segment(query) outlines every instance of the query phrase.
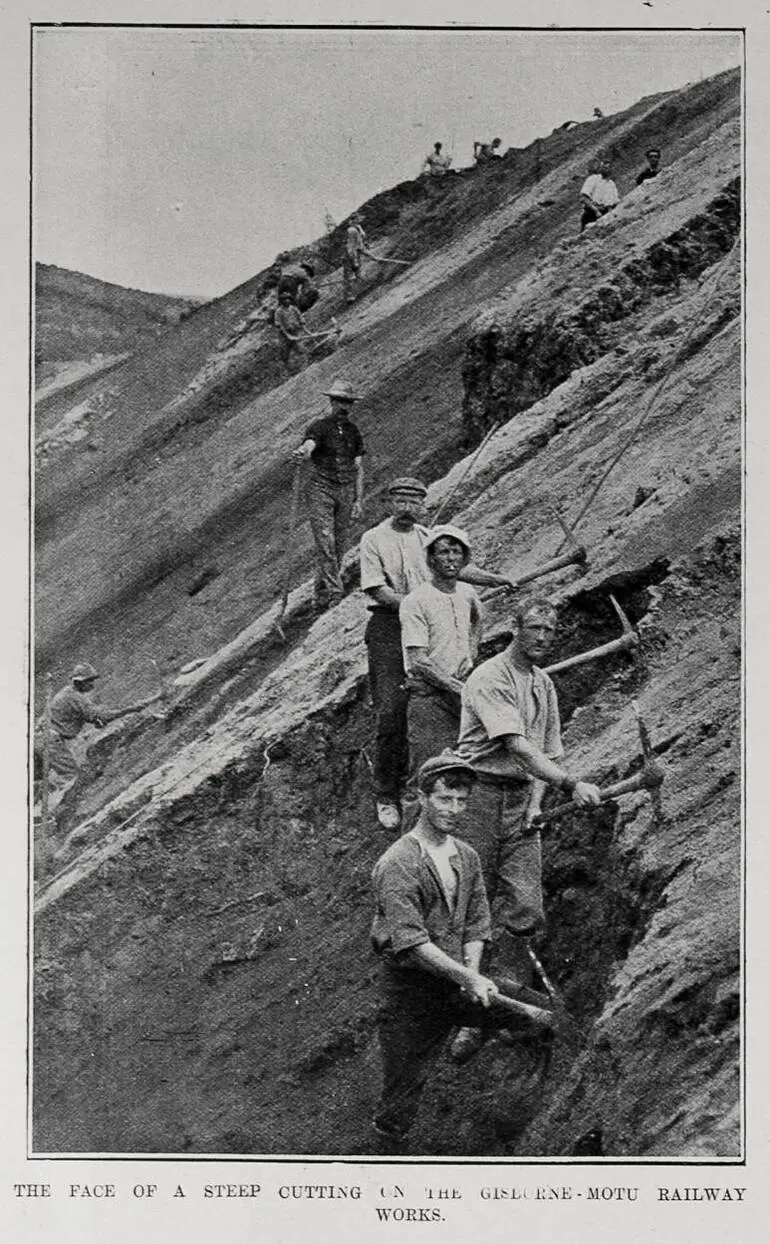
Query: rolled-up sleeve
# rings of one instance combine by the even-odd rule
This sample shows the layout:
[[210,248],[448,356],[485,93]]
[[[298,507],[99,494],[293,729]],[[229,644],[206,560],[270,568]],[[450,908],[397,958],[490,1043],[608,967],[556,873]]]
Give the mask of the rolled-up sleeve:
[[402,600],[399,610],[403,648],[414,647],[428,647],[430,642],[430,629],[423,609],[418,599],[414,599],[414,593],[410,593]]
[[387,585],[387,578],[382,559],[376,545],[374,534],[367,531],[362,537],[360,543],[360,565],[361,587],[364,591]]
[[517,704],[510,699],[502,688],[478,682],[472,689],[466,688],[470,705],[482,724],[490,740],[509,735],[523,735],[527,732]]
[[425,924],[418,880],[403,863],[396,861],[387,861],[376,866],[373,875],[376,903],[376,912],[372,930],[372,941],[375,949],[380,953],[387,951],[396,956],[431,940]]

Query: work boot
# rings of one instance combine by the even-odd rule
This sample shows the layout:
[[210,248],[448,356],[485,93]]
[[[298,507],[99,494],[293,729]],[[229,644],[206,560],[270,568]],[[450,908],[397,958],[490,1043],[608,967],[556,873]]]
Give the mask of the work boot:
[[458,1031],[451,1043],[449,1051],[451,1060],[459,1065],[465,1064],[478,1053],[485,1041],[485,1035],[480,1028],[462,1027]]
[[377,801],[377,818],[380,825],[387,830],[393,830],[398,829],[401,821],[401,813],[398,805],[391,801]]

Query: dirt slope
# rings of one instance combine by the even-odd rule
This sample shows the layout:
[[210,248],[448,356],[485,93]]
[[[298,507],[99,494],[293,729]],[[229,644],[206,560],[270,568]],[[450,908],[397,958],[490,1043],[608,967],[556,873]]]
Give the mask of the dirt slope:
[[[559,658],[617,635],[607,591],[616,593],[643,637],[639,662],[622,656],[557,678],[571,768],[609,782],[640,766],[640,748],[629,699],[636,696],[667,774],[659,808],[642,794],[591,817],[570,817],[547,837],[545,871],[550,930],[543,954],[575,1017],[543,1085],[530,1080],[512,1052],[494,1042],[462,1073],[443,1065],[428,1090],[410,1153],[458,1154],[737,1155],[738,1149],[740,842],[740,298],[737,81],[731,74],[663,101],[648,101],[593,131],[558,134],[559,166],[473,217],[473,185],[460,188],[470,223],[354,310],[344,368],[367,393],[360,421],[372,447],[374,487],[421,455],[435,464],[431,503],[451,494],[448,512],[470,530],[477,560],[516,574],[552,557],[562,537],[543,503],[558,500],[591,552],[588,574],[567,570],[543,583],[560,605]],[[232,646],[183,683],[168,721],[108,734],[95,753],[100,775],[80,806],[86,812],[36,901],[35,1149],[42,1150],[365,1154],[378,1069],[374,1028],[376,965],[368,949],[370,867],[387,842],[373,820],[368,764],[373,722],[365,691],[364,604],[357,592],[307,629],[305,588],[292,595],[293,641],[286,651],[269,646],[269,618],[253,621],[257,604],[270,598],[284,483],[281,459],[340,357],[260,396],[201,436],[184,427],[178,454],[166,447],[122,493],[104,462],[91,492],[73,448],[61,451],[61,476],[41,490],[46,519],[39,556],[44,650],[70,654],[76,628],[92,655],[125,654],[122,683],[141,680],[151,641],[177,664],[195,641]],[[679,144],[668,170],[582,238],[575,237],[574,186],[590,149],[621,139],[627,185],[641,148],[664,124]],[[184,543],[193,526],[219,574],[186,602],[180,587],[199,565]],[[510,604],[490,599],[487,653],[506,641]],[[504,416],[485,448],[444,472],[460,444]],[[159,506],[170,531],[167,574],[153,585]],[[72,565],[91,568],[87,592],[72,588]],[[618,459],[583,517],[581,508],[614,459]],[[149,432],[120,427],[123,448]]]

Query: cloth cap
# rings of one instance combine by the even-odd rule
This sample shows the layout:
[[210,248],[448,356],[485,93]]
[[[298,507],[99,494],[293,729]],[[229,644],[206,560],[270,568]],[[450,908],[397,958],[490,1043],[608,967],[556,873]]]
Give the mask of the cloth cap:
[[441,524],[431,529],[430,535],[425,545],[426,549],[431,547],[437,540],[443,537],[447,537],[457,541],[463,546],[468,554],[470,553],[470,545],[468,537],[465,531],[451,524]]
[[330,389],[325,391],[325,395],[346,401],[351,402],[358,400],[358,395],[355,393],[351,384],[347,382],[339,380],[335,380],[332,384]]
[[309,275],[312,276],[315,274],[315,269],[312,263],[306,261],[302,261],[299,266],[306,270]]
[[398,477],[391,482],[388,489],[388,493],[403,492],[417,494],[424,498],[427,494],[427,488],[421,481],[413,477]]
[[443,752],[426,760],[420,768],[418,774],[418,788],[423,789],[426,780],[452,773],[464,776],[470,783],[475,783],[477,776],[471,765],[446,748]]
[[73,681],[89,681],[97,679],[100,676],[97,670],[90,664],[86,662],[80,663],[73,669],[72,678]]
[[661,154],[660,149],[652,147],[645,152],[646,156],[656,155],[660,156]]

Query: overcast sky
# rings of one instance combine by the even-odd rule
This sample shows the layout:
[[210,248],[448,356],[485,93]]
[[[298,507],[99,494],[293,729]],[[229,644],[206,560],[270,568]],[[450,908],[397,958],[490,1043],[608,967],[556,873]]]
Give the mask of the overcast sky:
[[501,136],[504,146],[523,146],[567,119],[586,120],[596,105],[609,115],[644,96],[695,81],[740,63],[738,35],[679,32],[591,34],[437,31],[153,29],[38,29],[34,36],[34,233],[36,258],[135,288],[211,296],[227,291],[270,262],[278,250],[312,240],[321,233],[327,210],[338,221],[375,192],[417,174],[425,154],[437,138],[453,151],[455,165],[469,164],[473,140]]

